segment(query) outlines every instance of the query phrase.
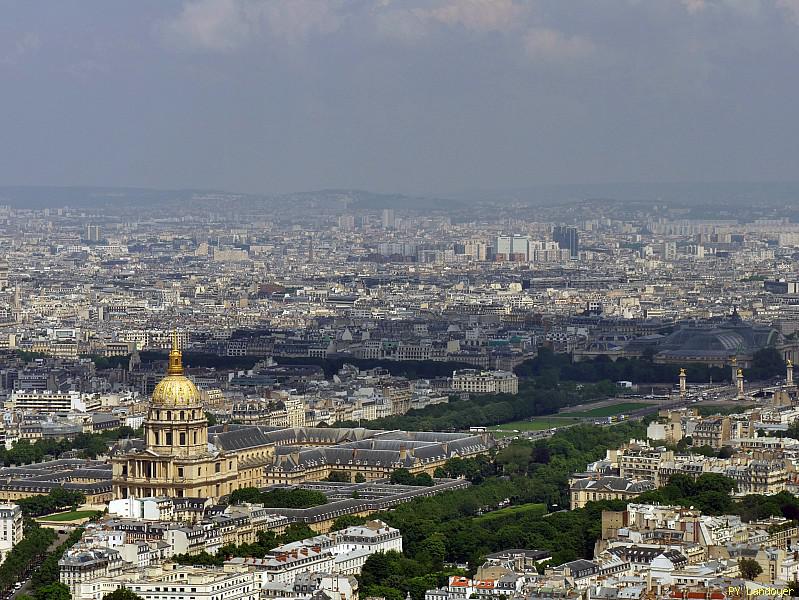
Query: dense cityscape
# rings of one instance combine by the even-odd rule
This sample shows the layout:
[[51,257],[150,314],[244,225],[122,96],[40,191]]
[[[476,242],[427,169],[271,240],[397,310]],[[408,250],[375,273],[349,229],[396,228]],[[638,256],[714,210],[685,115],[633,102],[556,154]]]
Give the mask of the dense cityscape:
[[159,192],[159,215],[146,219],[128,207],[149,202],[135,190],[98,191],[72,206],[19,206],[30,190],[6,189],[2,217],[2,367],[4,465],[0,470],[4,538],[0,582],[15,597],[94,599],[123,597],[236,599],[281,598],[464,600],[469,597],[560,598],[728,597],[731,589],[793,589],[799,570],[794,546],[799,538],[799,406],[792,362],[799,360],[799,231],[788,205],[763,206],[752,218],[709,219],[681,205],[648,207],[624,201],[568,202],[546,208],[455,203],[431,210],[406,199],[345,190],[260,198],[193,192]]
[[0,600],[740,600],[799,597],[799,238],[798,0],[0,0]]

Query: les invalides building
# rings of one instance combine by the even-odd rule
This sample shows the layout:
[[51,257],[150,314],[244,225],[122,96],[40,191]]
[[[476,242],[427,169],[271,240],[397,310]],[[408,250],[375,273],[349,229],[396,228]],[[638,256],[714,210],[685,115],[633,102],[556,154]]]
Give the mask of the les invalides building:
[[[488,452],[493,444],[484,434],[387,431],[359,428],[307,427],[287,424],[281,427],[250,425],[233,425],[213,428],[210,435],[199,391],[184,373],[181,353],[174,341],[166,375],[155,387],[144,424],[144,440],[121,440],[112,459],[113,471],[113,495],[115,499],[153,497],[219,499],[240,488],[279,484],[290,485],[327,479],[334,472],[352,481],[369,481],[386,478],[396,469],[403,468],[414,474],[427,473],[431,475],[450,458],[464,458]],[[304,419],[304,410],[300,404],[298,419]]]
[[173,497],[218,498],[238,488],[238,457],[217,450],[211,451],[208,444],[208,427],[199,392],[193,382],[184,375],[181,352],[173,341],[167,374],[155,387],[144,426],[144,448],[130,450],[112,458],[114,498],[164,496]]

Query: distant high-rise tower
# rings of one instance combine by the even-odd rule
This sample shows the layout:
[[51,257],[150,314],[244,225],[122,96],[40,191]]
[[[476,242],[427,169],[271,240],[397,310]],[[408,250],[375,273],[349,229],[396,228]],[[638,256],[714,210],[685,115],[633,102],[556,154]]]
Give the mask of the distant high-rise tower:
[[382,227],[385,229],[393,229],[395,226],[395,214],[393,209],[383,209],[382,214]]
[[0,290],[4,290],[8,288],[9,276],[9,266],[8,262],[4,257],[0,261]]
[[347,214],[338,216],[338,225],[341,230],[346,231],[352,231],[355,227],[355,217],[352,215]]
[[553,229],[553,241],[557,242],[560,248],[569,250],[570,258],[577,258],[579,254],[579,237],[577,227],[561,226],[555,226]]
[[529,261],[529,247],[530,241],[528,237],[524,236],[515,235],[513,236],[498,236],[496,242],[496,254],[497,260],[524,262]]
[[92,242],[96,242],[100,241],[100,229],[99,225],[87,225],[87,233],[86,240]]

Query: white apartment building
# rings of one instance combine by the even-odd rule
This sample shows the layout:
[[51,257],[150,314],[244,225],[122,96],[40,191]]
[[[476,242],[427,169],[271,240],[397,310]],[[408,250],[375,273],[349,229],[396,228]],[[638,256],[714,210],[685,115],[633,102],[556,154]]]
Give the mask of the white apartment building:
[[[115,549],[100,547],[88,547],[78,544],[66,551],[59,561],[59,576],[60,582],[70,588],[70,592],[73,600],[77,600],[83,597],[85,586],[102,579],[111,579],[120,573],[125,564],[119,551]],[[90,599],[95,596],[85,596]],[[107,591],[114,591],[115,587]],[[86,588],[87,594],[90,588]],[[102,598],[102,593],[98,598]]]
[[506,371],[479,371],[475,369],[454,370],[452,378],[452,387],[454,390],[474,393],[497,393],[518,394],[518,378],[514,373]]
[[23,519],[20,507],[15,504],[0,504],[0,562],[4,561],[7,555],[11,550],[23,537]]
[[305,547],[288,552],[279,552],[276,548],[265,558],[234,558],[225,562],[225,567],[244,567],[256,574],[259,587],[268,587],[276,583],[284,585],[291,584],[299,574],[307,572],[318,572],[333,573],[335,565],[335,559],[330,549],[322,549],[318,547]]
[[403,541],[399,529],[392,528],[382,521],[372,520],[361,526],[354,526],[329,534],[335,541],[333,552],[337,555],[362,550],[368,550],[370,554],[393,551],[402,552],[403,548]]
[[70,411],[89,412],[99,409],[103,403],[98,395],[88,395],[75,391],[63,392],[41,391],[23,391],[19,390],[12,393],[10,400],[5,404],[8,409],[39,413],[66,412]]
[[170,498],[164,497],[160,497],[140,498],[130,497],[128,498],[111,500],[108,508],[109,514],[115,515],[121,518],[128,518],[151,521],[170,521],[173,517],[173,504]]
[[306,425],[305,420],[305,402],[303,396],[291,396],[282,400],[286,411],[287,427],[294,428],[303,427]]
[[101,600],[107,594],[124,587],[146,600],[239,600],[258,600],[260,592],[256,582],[256,574],[249,572],[244,568],[228,567],[224,569],[188,566],[166,563],[160,566],[128,569],[114,576],[107,576],[79,584],[76,591],[72,595],[73,600]]
[[390,527],[382,521],[372,520],[361,526],[352,527],[277,547],[264,558],[234,558],[224,563],[239,566],[244,566],[258,573],[262,587],[269,587],[275,583],[290,584],[300,573],[309,572],[354,575],[360,574],[362,568],[368,557],[374,553],[393,551],[402,552],[402,537],[400,531]]

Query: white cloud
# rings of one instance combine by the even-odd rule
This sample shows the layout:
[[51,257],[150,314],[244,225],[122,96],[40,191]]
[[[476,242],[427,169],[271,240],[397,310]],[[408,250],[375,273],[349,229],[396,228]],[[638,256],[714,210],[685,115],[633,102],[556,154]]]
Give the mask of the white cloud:
[[545,28],[531,28],[525,34],[523,40],[525,50],[528,57],[536,61],[568,61],[582,59],[595,53],[596,49],[595,45],[588,39],[576,36],[568,36],[556,30]]
[[779,3],[782,0],[678,0],[690,15],[698,15],[712,9],[719,10],[724,10],[740,17],[749,18],[755,17],[759,15],[764,5],[775,2]]
[[36,52],[41,47],[39,35],[29,32],[22,35],[21,37],[14,41],[12,47],[6,52],[0,55],[0,64],[7,65],[13,65],[17,64],[26,56]]
[[99,61],[94,59],[84,59],[71,64],[67,65],[66,70],[69,74],[80,79],[86,80],[108,71],[106,65]]
[[526,6],[518,4],[512,0],[454,0],[432,9],[427,9],[421,13],[423,17],[450,26],[459,26],[472,31],[482,32],[507,30],[518,25],[520,19],[527,10]]
[[340,27],[342,19],[339,13],[342,3],[334,0],[275,0],[261,3],[262,17],[268,26],[272,36],[291,43],[300,42],[310,35],[316,33],[329,33],[335,31]]
[[374,16],[375,28],[378,35],[382,37],[391,38],[406,42],[414,42],[430,33],[430,27],[428,21],[421,16],[416,11],[404,9],[390,9],[388,10],[379,10]]
[[427,4],[433,6],[420,6],[407,3],[393,3],[389,0],[383,0],[373,11],[378,34],[407,41],[415,41],[423,37],[434,33],[437,27],[461,28],[467,31],[476,33],[505,32],[519,28],[529,10],[529,4],[523,4],[515,0],[441,0]]
[[695,14],[703,11],[707,7],[705,0],[681,0],[681,2],[686,9],[690,14]]
[[181,12],[175,17],[160,24],[159,31],[166,41],[183,48],[216,51],[230,51],[246,45],[261,36],[291,44],[300,42],[313,33],[326,33],[337,30],[341,20],[337,12],[342,5],[340,0],[190,0],[183,4]]
[[777,7],[785,11],[790,19],[796,24],[799,25],[799,0],[777,0]]
[[700,14],[709,9],[724,10],[740,18],[756,18],[775,8],[780,11],[790,20],[799,25],[799,0],[678,0],[689,14]]
[[185,4],[178,16],[161,24],[160,30],[166,40],[179,46],[193,49],[220,50],[231,50],[248,42],[253,33],[253,24],[247,17],[245,3],[238,0],[197,0]]

